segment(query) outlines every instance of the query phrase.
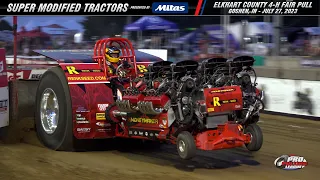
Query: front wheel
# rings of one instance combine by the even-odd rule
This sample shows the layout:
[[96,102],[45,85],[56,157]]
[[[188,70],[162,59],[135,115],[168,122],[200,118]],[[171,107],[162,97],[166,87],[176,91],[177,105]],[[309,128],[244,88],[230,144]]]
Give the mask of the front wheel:
[[245,145],[249,151],[257,151],[261,149],[263,142],[263,134],[261,129],[258,125],[254,123],[255,124],[249,124],[245,129],[245,133],[251,135],[251,142]]
[[195,143],[194,138],[191,134],[191,133],[187,131],[182,131],[178,136],[176,144],[177,144],[177,149],[179,156],[183,159],[187,160],[193,158],[196,154],[196,147]]

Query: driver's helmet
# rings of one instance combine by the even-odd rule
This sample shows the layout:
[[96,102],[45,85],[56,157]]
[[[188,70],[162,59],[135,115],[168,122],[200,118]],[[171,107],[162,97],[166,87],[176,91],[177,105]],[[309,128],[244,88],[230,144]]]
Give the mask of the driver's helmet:
[[112,63],[118,63],[120,58],[120,49],[114,46],[112,46],[107,48],[106,49],[105,54],[106,60]]

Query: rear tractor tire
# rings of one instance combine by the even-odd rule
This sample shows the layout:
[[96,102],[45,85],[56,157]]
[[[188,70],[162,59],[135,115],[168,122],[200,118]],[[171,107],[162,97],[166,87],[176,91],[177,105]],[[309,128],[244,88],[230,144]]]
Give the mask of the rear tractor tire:
[[74,145],[75,139],[73,135],[72,112],[71,99],[68,84],[65,75],[63,71],[60,67],[53,67],[44,73],[39,83],[36,96],[36,103],[35,122],[37,135],[40,141],[47,147],[53,150],[68,151],[74,151]]
[[177,150],[179,155],[182,159],[187,160],[193,158],[196,154],[196,146],[194,138],[191,133],[187,131],[183,131],[178,135],[176,143],[177,147]]
[[255,124],[249,124],[245,129],[245,133],[251,135],[251,142],[245,145],[249,151],[259,151],[261,149],[263,142],[263,134],[261,129],[258,125],[254,123]]

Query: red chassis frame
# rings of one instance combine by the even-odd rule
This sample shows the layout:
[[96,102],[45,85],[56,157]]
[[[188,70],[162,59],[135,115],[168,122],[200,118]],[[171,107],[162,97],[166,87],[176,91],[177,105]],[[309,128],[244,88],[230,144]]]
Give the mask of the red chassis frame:
[[[193,133],[194,138],[197,149],[206,150],[213,150],[233,148],[237,147],[241,147],[246,144],[250,143],[252,138],[250,134],[244,134],[242,126],[238,124],[234,123],[225,123],[227,124],[218,125],[217,129],[211,129],[201,132],[197,132]],[[129,136],[129,129],[125,125],[121,127],[117,125],[115,131],[115,137],[143,139],[148,140],[151,140],[147,138],[139,136]],[[168,128],[163,130],[159,131],[159,135],[157,140],[164,141],[168,141],[173,144],[176,144],[176,137],[171,134],[173,128]],[[154,130],[156,129],[144,128],[139,128],[143,131],[144,130],[148,131],[149,130]],[[122,127],[124,131],[119,131]]]
[[218,125],[217,129],[213,130],[208,130],[198,134],[195,136],[197,148],[203,150],[214,150],[231,148],[240,147],[251,142],[251,135],[249,134],[244,134],[242,126],[234,123],[227,123],[223,125]]

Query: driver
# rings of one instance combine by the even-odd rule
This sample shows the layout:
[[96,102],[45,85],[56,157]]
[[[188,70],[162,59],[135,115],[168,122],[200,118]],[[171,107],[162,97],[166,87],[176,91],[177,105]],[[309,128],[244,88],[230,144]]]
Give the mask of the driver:
[[[106,48],[105,55],[106,59],[106,63],[108,66],[108,75],[110,76],[114,76],[116,75],[116,71],[119,65],[121,64],[120,59],[120,50],[119,48],[115,46],[111,46],[111,47]],[[128,62],[127,61],[123,61],[123,64],[124,68],[128,68],[129,66]]]
[[115,75],[116,71],[117,68],[120,63],[119,60],[120,62],[120,52],[119,48],[116,47],[116,46],[113,46],[106,48],[105,55],[106,59],[106,63],[108,66],[108,74],[112,76]]

